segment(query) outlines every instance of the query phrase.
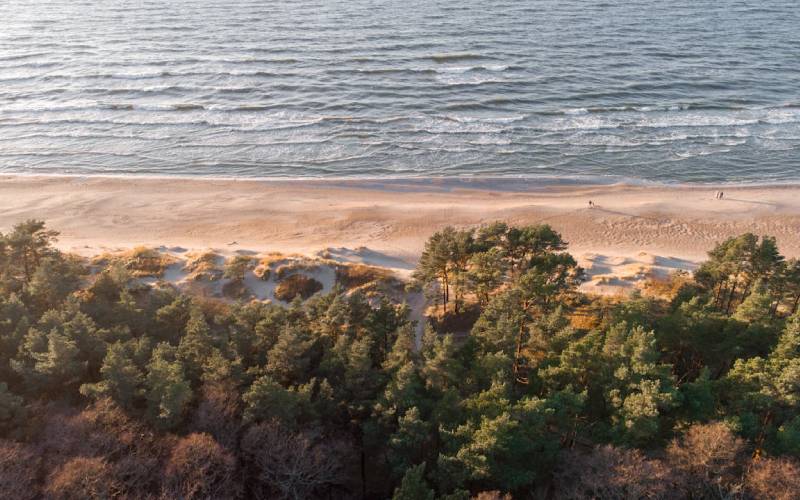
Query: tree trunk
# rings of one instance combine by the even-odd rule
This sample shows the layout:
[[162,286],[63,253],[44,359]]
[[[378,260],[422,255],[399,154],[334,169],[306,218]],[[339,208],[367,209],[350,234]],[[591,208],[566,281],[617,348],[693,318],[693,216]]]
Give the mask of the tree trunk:
[[726,283],[722,280],[721,280],[717,288],[716,295],[715,293],[714,299],[714,303],[715,307],[719,308],[720,304],[719,304],[722,293],[724,283]]
[[715,299],[715,307],[719,310],[723,309],[725,299],[724,298],[725,293],[728,291],[727,280],[723,280],[720,284],[717,295]]
[[23,263],[25,278],[26,283],[29,283],[31,278],[30,273],[30,265],[28,256],[27,252],[23,252]]
[[750,289],[752,285],[752,281],[748,281],[746,285],[744,291],[742,292],[740,304],[744,302],[749,294],[750,293]]
[[[525,383],[527,382],[522,380],[520,372],[520,361],[522,357],[522,344],[526,325],[524,319],[520,323],[516,344],[515,354],[514,358],[513,367],[514,376],[515,380],[515,384],[520,383]],[[523,309],[527,310],[529,306],[528,302],[523,304]]]
[[729,294],[726,309],[725,307],[725,312],[726,314],[730,314],[730,308],[731,308],[736,289],[737,285],[738,284],[735,280]]
[[362,447],[360,453],[360,469],[361,475],[362,495],[362,499],[367,499],[366,484],[366,455],[363,449],[363,442]]
[[792,309],[792,315],[793,315],[797,312],[798,306],[800,303],[800,293],[798,293],[795,298]]
[[447,306],[449,299],[449,285],[448,276],[445,272],[443,279],[443,285],[444,283],[443,292],[443,303],[444,313],[447,314]]

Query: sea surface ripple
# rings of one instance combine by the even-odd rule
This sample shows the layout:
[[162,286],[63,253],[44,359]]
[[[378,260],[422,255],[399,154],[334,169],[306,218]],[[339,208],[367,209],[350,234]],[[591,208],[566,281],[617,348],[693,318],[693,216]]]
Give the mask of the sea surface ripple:
[[652,182],[800,182],[800,4],[795,0],[461,0],[457,1],[319,0],[168,0],[6,0],[0,4],[0,173],[115,174],[257,177],[451,177],[468,176],[624,179]]

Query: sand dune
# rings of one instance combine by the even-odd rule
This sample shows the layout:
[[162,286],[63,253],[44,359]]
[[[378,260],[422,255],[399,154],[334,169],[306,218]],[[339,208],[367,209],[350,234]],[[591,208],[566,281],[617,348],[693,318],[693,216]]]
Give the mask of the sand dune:
[[[7,230],[13,223],[28,218],[42,218],[61,233],[61,248],[90,256],[105,250],[143,245],[187,249],[217,248],[226,251],[295,252],[378,265],[407,271],[412,268],[429,234],[447,225],[468,226],[503,220],[516,224],[549,223],[570,242],[570,250],[597,280],[595,292],[610,284],[627,289],[641,274],[693,267],[718,240],[747,231],[775,236],[787,256],[800,256],[800,187],[727,187],[725,200],[715,200],[713,187],[575,186],[541,186],[532,181],[509,182],[429,181],[262,181],[0,176],[0,230]],[[589,209],[589,199],[597,205]]]

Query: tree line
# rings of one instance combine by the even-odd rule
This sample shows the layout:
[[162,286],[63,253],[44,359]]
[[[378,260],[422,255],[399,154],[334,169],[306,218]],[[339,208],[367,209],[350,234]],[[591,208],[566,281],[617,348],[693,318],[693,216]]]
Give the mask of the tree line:
[[472,229],[443,228],[428,240],[409,289],[423,289],[433,303],[432,320],[419,340],[408,306],[387,296],[338,289],[284,306],[258,302],[226,302],[185,295],[171,287],[146,285],[118,263],[98,271],[53,247],[58,235],[39,221],[25,221],[0,238],[0,490],[6,498],[385,498],[407,499],[532,498],[795,498],[800,490],[800,315],[796,314],[800,281],[796,261],[782,258],[774,239],[746,234],[719,243],[693,277],[675,276],[669,294],[613,300],[586,296],[577,291],[583,275],[559,234],[547,225],[515,227],[500,222]]

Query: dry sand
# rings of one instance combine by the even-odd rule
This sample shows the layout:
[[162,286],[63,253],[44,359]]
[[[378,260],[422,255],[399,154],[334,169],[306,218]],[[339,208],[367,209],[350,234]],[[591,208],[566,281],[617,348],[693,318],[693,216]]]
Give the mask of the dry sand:
[[[172,248],[298,252],[311,255],[328,249],[327,256],[343,260],[360,261],[408,271],[413,266],[429,234],[447,225],[470,226],[501,220],[516,224],[549,223],[570,242],[570,250],[594,279],[583,289],[611,294],[635,286],[646,274],[692,268],[718,240],[747,231],[776,237],[785,255],[800,256],[800,187],[726,187],[724,200],[714,199],[714,187],[650,187],[625,185],[581,186],[542,186],[533,181],[285,181],[201,180],[142,178],[0,176],[0,231],[8,230],[14,223],[29,218],[45,219],[50,227],[61,232],[59,245],[65,250],[91,256],[105,250],[145,245]],[[591,210],[587,201],[597,204]]]

